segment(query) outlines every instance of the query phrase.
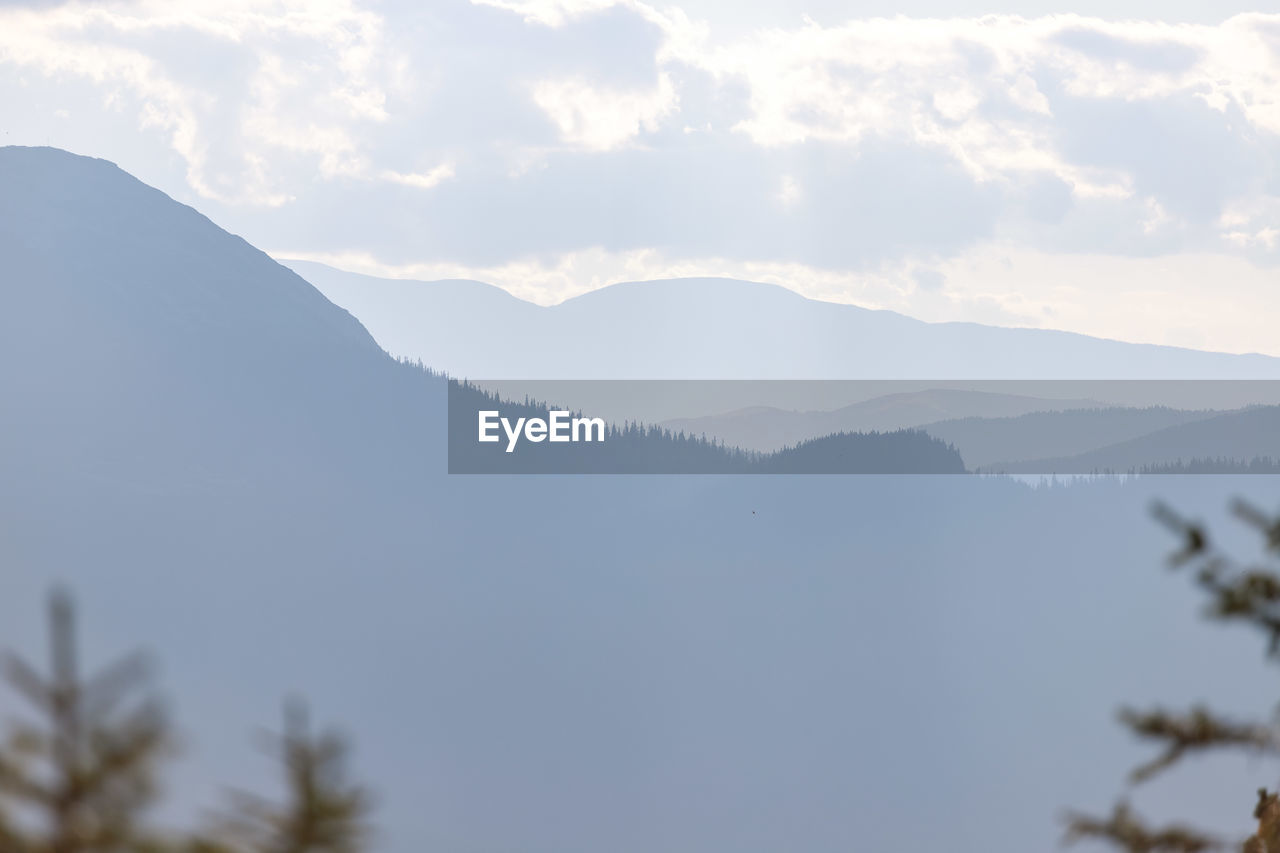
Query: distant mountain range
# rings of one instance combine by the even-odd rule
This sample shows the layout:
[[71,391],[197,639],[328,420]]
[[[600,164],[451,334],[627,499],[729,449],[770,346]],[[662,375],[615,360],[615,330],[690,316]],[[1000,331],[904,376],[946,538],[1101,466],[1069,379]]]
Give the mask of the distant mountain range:
[[[1255,459],[1280,461],[1280,407],[1266,405],[1237,412],[1215,413],[1208,417],[1194,415],[1182,423],[1176,423],[1133,438],[1109,443],[1070,455],[991,463],[980,466],[992,472],[1081,474],[1138,472],[1144,468],[1169,468],[1199,460],[1229,460],[1246,463]],[[1173,413],[1156,413],[1150,420],[1154,423],[1162,418],[1177,419]],[[1070,427],[1070,422],[1062,418],[1057,428]],[[945,428],[938,431],[944,434],[950,431]]]
[[1041,398],[971,390],[940,388],[922,391],[887,394],[829,411],[799,412],[764,406],[745,408],[719,415],[672,419],[662,422],[665,427],[695,435],[706,434],[733,446],[756,451],[771,451],[823,436],[841,432],[893,431],[958,418],[1000,418],[1036,412],[1046,412],[1077,408],[1097,408],[1097,401]]
[[1256,458],[1280,460],[1280,432],[1273,420],[1280,407],[1260,406],[1237,411],[1187,410],[1165,407],[1100,406],[1090,401],[1027,397],[954,389],[934,389],[927,391],[887,395],[826,412],[796,412],[767,407],[748,408],[717,416],[669,420],[663,426],[697,436],[704,435],[731,445],[766,453],[835,433],[915,429],[955,448],[969,471],[1017,473],[1125,473],[1146,468],[1168,469],[1195,459],[1247,462]]
[[991,327],[968,323],[926,323],[895,313],[807,299],[780,286],[725,279],[683,279],[615,284],[547,308],[523,301],[489,284],[457,280],[426,282],[361,276],[308,261],[284,261],[334,302],[355,315],[391,354],[416,359],[456,376],[478,379],[539,378],[744,379],[1117,379],[1280,379],[1280,359],[1259,355],[1233,355],[1113,341],[1056,331]]
[[[1066,411],[1041,411],[1014,417],[970,417],[927,424],[921,427],[925,432],[958,447],[970,470],[1008,470],[1019,463],[1028,463],[1039,473],[1051,473],[1058,468],[1041,469],[1044,460],[1081,455],[1097,449],[1140,439],[1172,426],[1220,418],[1224,413],[1211,410],[1183,410],[1160,406],[1139,408],[1129,407],[1083,408]],[[1229,455],[1232,459],[1248,458],[1256,442],[1246,442]],[[1222,425],[1231,421],[1226,419],[1214,421]]]

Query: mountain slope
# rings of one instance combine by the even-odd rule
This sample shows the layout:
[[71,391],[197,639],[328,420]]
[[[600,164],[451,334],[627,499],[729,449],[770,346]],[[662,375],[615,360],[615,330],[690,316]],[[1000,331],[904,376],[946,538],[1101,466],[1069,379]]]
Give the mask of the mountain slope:
[[1230,355],[1103,340],[1065,332],[987,327],[968,323],[929,324],[891,312],[813,301],[778,286],[723,279],[685,279],[617,284],[545,308],[495,294],[492,287],[474,282],[412,282],[358,276],[304,261],[285,261],[332,299],[355,314],[390,353],[415,358],[456,375],[474,378],[710,378],[714,379],[883,378],[954,379],[991,378],[1280,378],[1280,359],[1256,355]]
[[379,454],[377,446],[360,440],[352,453],[338,451],[377,424],[402,423],[413,395],[400,393],[401,372],[357,321],[292,272],[253,247],[110,164],[51,149],[0,148],[0,253],[5,311],[0,312],[0,386],[6,397],[0,428],[9,445],[28,448],[27,454],[2,459],[48,485],[56,475],[119,485],[183,481],[181,472],[209,480],[248,477],[265,482],[278,475],[317,477],[332,463],[357,471]]

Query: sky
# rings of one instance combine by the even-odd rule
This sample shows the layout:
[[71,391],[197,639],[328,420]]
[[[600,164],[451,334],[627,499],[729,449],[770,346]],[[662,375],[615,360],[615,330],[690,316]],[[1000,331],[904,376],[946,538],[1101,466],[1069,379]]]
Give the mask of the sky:
[[925,319],[1064,329],[1126,340],[1280,354],[1280,13],[1255,4],[1130,0],[1016,3],[663,0],[434,0],[430,2],[135,0],[95,3],[0,0],[0,144],[53,145],[112,161],[277,257],[313,259],[376,276],[481,279],[546,305],[617,281],[715,274],[781,284],[813,298],[890,309]]

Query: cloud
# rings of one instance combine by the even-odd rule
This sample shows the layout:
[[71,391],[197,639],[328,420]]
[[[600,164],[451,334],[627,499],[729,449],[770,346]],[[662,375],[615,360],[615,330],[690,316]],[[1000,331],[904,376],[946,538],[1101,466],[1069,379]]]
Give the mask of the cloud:
[[453,177],[455,173],[452,164],[442,164],[424,173],[404,173],[387,170],[382,171],[379,175],[382,179],[407,186],[422,189],[428,189],[437,185],[442,181]]
[[1152,72],[1176,73],[1189,71],[1204,57],[1204,50],[1199,46],[1171,39],[1139,40],[1126,39],[1098,29],[1081,26],[1063,29],[1053,38],[1057,43],[1100,61],[1132,66]]
[[[283,0],[269,13],[248,0],[115,0],[71,3],[0,6],[0,93],[7,99],[6,141],[59,144],[114,160],[260,244],[374,259],[390,266],[430,264],[475,270],[558,269],[633,278],[638,258],[664,260],[645,269],[791,270],[824,293],[899,307],[1026,319],[1043,317],[1049,302],[988,293],[964,295],[967,278],[948,264],[995,244],[1046,257],[1218,257],[1273,270],[1280,260],[1280,15],[1242,14],[1217,23],[1110,20],[1072,15],[840,19],[830,7],[822,23],[779,14],[761,26],[730,22],[728,4],[659,4],[630,0],[447,0],[437,3]],[[910,270],[937,271],[947,287],[933,287]],[[573,288],[562,280],[535,276],[556,294]],[[1061,299],[1093,298],[1060,288]],[[1085,322],[1066,308],[1057,317]]]
[[[1241,15],[1216,26],[1104,21],[1073,16],[954,19],[883,19],[766,30],[724,43],[713,40],[714,26],[636,1],[554,0],[444,4],[427,13],[406,4],[367,9],[350,2],[284,4],[282,14],[266,15],[251,4],[195,2],[78,4],[7,13],[0,52],[6,62],[49,75],[81,75],[135,99],[144,126],[169,134],[172,145],[189,164],[189,183],[204,197],[274,204],[295,194],[286,185],[256,186],[254,163],[299,158],[326,178],[376,179],[385,172],[411,173],[454,158],[443,146],[500,150],[507,171],[523,167],[558,146],[605,152],[675,127],[697,131],[728,120],[723,105],[705,97],[708,78],[720,92],[741,100],[731,128],[765,149],[817,143],[853,149],[869,138],[896,138],[914,146],[942,149],[980,183],[1018,179],[1024,173],[1056,177],[1078,197],[1150,195],[1173,213],[1207,221],[1240,187],[1228,180],[1214,193],[1187,194],[1186,184],[1151,180],[1151,158],[1135,158],[1121,147],[1100,158],[1087,136],[1115,131],[1097,141],[1103,148],[1122,136],[1128,147],[1180,145],[1203,166],[1226,161],[1234,170],[1271,168],[1270,139],[1280,132],[1274,16]],[[434,131],[418,163],[373,162],[429,127]],[[192,55],[207,56],[208,77],[191,80]],[[1238,154],[1252,144],[1255,162],[1240,163]]]
[[918,269],[912,273],[912,278],[918,288],[928,291],[934,291],[941,290],[944,286],[946,282],[946,276],[937,270],[931,269]]
[[615,5],[617,0],[471,0],[474,4],[489,6],[517,13],[527,21],[553,27],[561,26],[570,20],[587,13],[607,9]]
[[33,71],[55,86],[68,79],[85,79],[100,90],[105,108],[132,110],[140,129],[161,133],[186,165],[185,180],[200,197],[225,201],[279,206],[290,198],[289,188],[272,179],[272,161],[304,154],[322,175],[377,179],[354,137],[363,128],[386,120],[388,66],[396,60],[381,53],[382,19],[350,2],[313,3],[283,2],[273,14],[249,2],[212,3],[202,0],[168,3],[138,0],[131,2],[69,2],[50,9],[0,10],[0,65],[16,68],[25,82]]
[[1132,194],[1153,199],[1173,214],[1192,223],[1204,223],[1217,218],[1229,200],[1262,192],[1280,151],[1280,138],[1268,131],[1250,126],[1241,109],[1233,104],[1218,110],[1191,94],[1158,97],[1131,102],[1112,99],[1080,98],[1055,93],[1053,99],[1058,145],[1070,161],[1085,167],[1122,174]]
[[676,97],[670,78],[665,74],[659,76],[658,85],[651,91],[622,91],[597,88],[585,79],[543,80],[532,86],[532,99],[554,122],[563,140],[589,150],[609,150],[629,141],[643,131],[655,131],[662,119],[673,111],[676,105]]

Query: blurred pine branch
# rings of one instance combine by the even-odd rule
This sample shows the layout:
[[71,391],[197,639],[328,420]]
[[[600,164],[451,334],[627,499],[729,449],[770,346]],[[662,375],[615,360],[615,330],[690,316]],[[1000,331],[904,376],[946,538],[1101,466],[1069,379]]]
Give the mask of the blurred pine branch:
[[[1267,656],[1280,659],[1280,578],[1273,561],[1242,564],[1216,549],[1203,525],[1187,520],[1162,502],[1153,507],[1154,518],[1177,536],[1182,546],[1168,557],[1174,570],[1192,565],[1195,582],[1208,599],[1207,614],[1210,618],[1250,627],[1264,635]],[[1154,758],[1131,771],[1130,782],[1139,784],[1170,768],[1190,754],[1227,749],[1245,749],[1270,754],[1280,749],[1280,735],[1274,726],[1226,719],[1203,706],[1179,713],[1159,708],[1147,711],[1122,708],[1119,720],[1136,736],[1163,746]],[[1129,853],[1191,853],[1232,848],[1250,853],[1280,853],[1280,796],[1261,789],[1253,815],[1258,821],[1257,831],[1242,843],[1231,844],[1189,827],[1176,825],[1160,829],[1149,828],[1122,799],[1108,818],[1099,818],[1074,812],[1066,815],[1066,841],[1100,840]],[[1233,515],[1262,534],[1265,555],[1275,556],[1280,550],[1280,520],[1239,499],[1232,506]]]

